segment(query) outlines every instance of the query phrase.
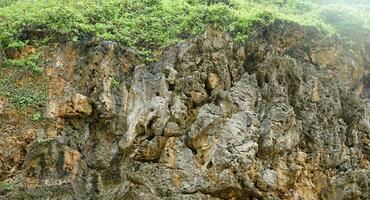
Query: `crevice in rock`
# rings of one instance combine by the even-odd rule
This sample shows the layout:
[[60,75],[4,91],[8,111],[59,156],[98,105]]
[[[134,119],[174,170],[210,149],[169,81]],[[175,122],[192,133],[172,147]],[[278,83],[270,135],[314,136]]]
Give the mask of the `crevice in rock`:
[[96,173],[95,172],[92,176],[91,184],[92,186],[90,193],[91,191],[91,200],[99,200],[100,198],[100,194],[99,183],[98,174]]

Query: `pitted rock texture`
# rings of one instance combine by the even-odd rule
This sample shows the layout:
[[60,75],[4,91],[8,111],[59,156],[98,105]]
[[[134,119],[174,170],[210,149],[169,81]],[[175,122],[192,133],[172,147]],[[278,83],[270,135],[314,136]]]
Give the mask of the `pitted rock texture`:
[[193,199],[302,199],[306,200],[323,199],[370,199],[370,118],[368,44],[360,44],[353,51],[347,51],[345,44],[335,38],[329,38],[313,28],[303,28],[293,23],[276,21],[242,45],[234,43],[232,38],[223,32],[210,28],[201,36],[169,48],[164,52],[161,60],[151,65],[144,64],[133,50],[122,47],[116,43],[93,39],[76,43],[61,43],[49,48],[46,55],[49,60],[45,75],[49,78],[49,102],[43,115],[48,118],[40,125],[29,129],[20,136],[10,136],[26,125],[15,125],[7,111],[3,109],[1,132],[0,150],[1,171],[0,178],[16,185],[14,190],[2,193],[1,199]]

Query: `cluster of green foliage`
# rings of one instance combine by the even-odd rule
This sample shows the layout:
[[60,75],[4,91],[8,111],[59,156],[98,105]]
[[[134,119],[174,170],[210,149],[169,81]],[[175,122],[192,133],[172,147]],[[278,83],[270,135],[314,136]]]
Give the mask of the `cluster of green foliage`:
[[41,112],[38,111],[32,115],[32,121],[36,121],[34,122],[39,121],[42,119],[42,115]]
[[18,0],[0,0],[0,8],[3,7],[4,7],[16,2]]
[[267,23],[276,18],[280,18],[295,21],[305,25],[314,25],[331,33],[335,32],[341,28],[338,20],[334,22],[326,19],[322,14],[330,12],[350,15],[352,21],[368,27],[370,18],[368,14],[369,8],[362,4],[356,5],[341,4],[337,3],[323,4],[321,0],[308,0],[304,1],[294,0],[94,0],[31,0],[20,0],[0,9],[0,46],[8,48],[18,48],[29,42],[26,38],[22,38],[22,30],[27,29],[64,33],[71,39],[82,39],[87,32],[105,39],[117,41],[127,46],[133,47],[149,54],[152,49],[161,48],[198,34],[203,31],[206,26],[210,24],[217,26],[232,34],[239,41],[245,40],[254,24],[259,23]]
[[111,88],[112,89],[113,89],[118,87],[120,83],[116,78],[112,78],[111,81],[111,86],[110,84]]
[[230,32],[235,34],[237,38],[241,39],[246,37],[249,29],[255,21],[264,20],[271,20],[272,14],[263,9],[254,9],[249,11],[247,16],[238,14],[238,10],[223,3],[209,3],[199,0],[107,0],[102,1],[80,0],[35,0],[34,1],[20,0],[10,5],[0,9],[0,46],[7,48],[20,48],[29,42],[22,34],[22,30],[29,29],[33,29],[41,32],[47,30],[53,32],[63,33],[71,39],[82,39],[87,32],[109,40],[117,41],[127,46],[133,47],[145,53],[150,53],[151,49],[161,48],[198,34],[209,24],[221,27]]
[[34,54],[32,54],[25,58],[15,59],[6,59],[3,64],[2,66],[5,67],[20,69],[28,69],[34,73],[35,74],[41,74],[43,70],[42,66],[41,68],[42,63],[39,63],[43,60],[40,58],[40,54],[36,53]]
[[3,183],[0,183],[0,188],[1,190],[10,191],[14,189],[14,185],[10,183],[5,182],[1,182]]
[[[4,74],[0,74],[0,96],[6,97],[10,102],[13,106],[21,110],[27,107],[30,107],[36,109],[45,105],[47,101],[47,89],[44,82],[45,82],[41,76],[42,75],[37,75],[31,76],[30,80],[25,80],[21,83],[18,82],[19,80],[25,72],[24,70],[16,70],[13,74],[9,76],[5,76]],[[35,119],[39,117],[35,116]]]

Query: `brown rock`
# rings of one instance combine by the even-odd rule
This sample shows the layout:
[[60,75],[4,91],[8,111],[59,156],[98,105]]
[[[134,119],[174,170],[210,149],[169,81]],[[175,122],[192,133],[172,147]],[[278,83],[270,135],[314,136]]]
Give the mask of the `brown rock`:
[[71,173],[71,179],[74,179],[76,176],[78,172],[78,170],[77,166],[78,162],[81,158],[80,152],[76,151],[78,150],[70,149],[68,149],[64,151],[64,159],[63,170]]
[[75,94],[71,99],[72,101],[72,105],[74,109],[74,111],[78,113],[82,113],[87,115],[91,115],[92,111],[92,107],[87,97],[83,95],[79,94]]
[[318,49],[311,51],[311,58],[313,63],[320,65],[332,66],[335,65],[337,61],[337,57],[334,49]]
[[219,80],[218,75],[214,73],[210,73],[208,76],[208,82],[210,89],[215,89],[217,86],[219,82]]
[[51,116],[52,117],[63,117],[72,116],[87,115],[91,115],[92,113],[92,107],[87,97],[83,95],[79,94],[75,94],[70,98],[65,99],[67,100],[59,99],[55,99],[50,101],[48,105],[48,109]]

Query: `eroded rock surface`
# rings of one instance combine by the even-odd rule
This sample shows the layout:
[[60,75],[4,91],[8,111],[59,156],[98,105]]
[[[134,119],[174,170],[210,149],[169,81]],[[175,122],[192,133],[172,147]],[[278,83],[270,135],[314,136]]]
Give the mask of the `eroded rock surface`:
[[1,180],[7,180],[18,186],[13,190],[2,195],[0,199],[224,199],[370,199],[370,127],[369,72],[366,43],[352,51],[347,51],[345,45],[335,38],[327,38],[318,31],[289,23],[277,21],[252,38],[244,45],[235,44],[230,36],[211,28],[198,37],[172,47],[165,51],[161,60],[153,65],[145,65],[134,51],[114,43],[94,39],[77,43],[62,43],[50,48],[46,53],[49,60],[45,75],[49,77],[49,102],[44,114],[48,119],[40,126],[30,128],[19,135],[11,135],[19,131],[9,112],[1,109],[2,99],[0,103],[0,110],[2,119],[0,148]]

